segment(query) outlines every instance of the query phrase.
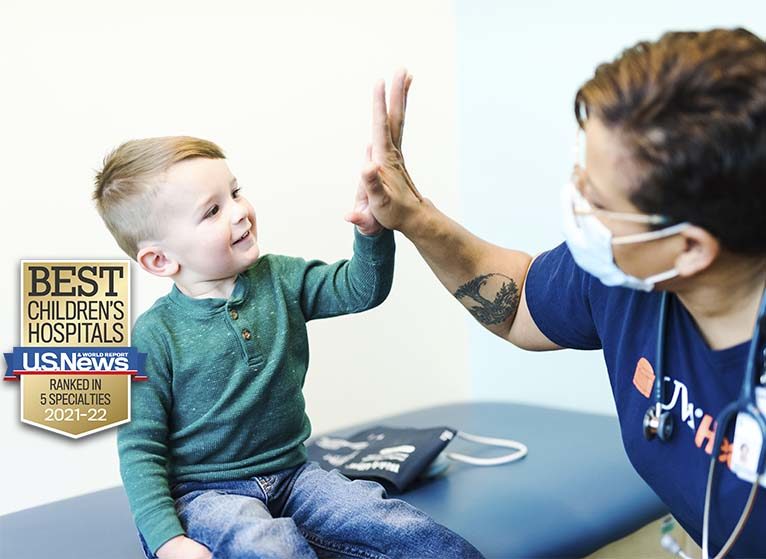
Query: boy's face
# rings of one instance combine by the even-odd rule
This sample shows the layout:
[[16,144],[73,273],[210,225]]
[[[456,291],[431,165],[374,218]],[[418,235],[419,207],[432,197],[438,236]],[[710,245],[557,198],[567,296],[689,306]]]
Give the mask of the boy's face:
[[239,192],[239,186],[224,159],[192,158],[173,165],[166,173],[158,197],[158,213],[165,233],[159,242],[165,254],[179,264],[179,277],[187,282],[215,280],[232,277],[250,267],[259,256],[255,213],[253,207]]

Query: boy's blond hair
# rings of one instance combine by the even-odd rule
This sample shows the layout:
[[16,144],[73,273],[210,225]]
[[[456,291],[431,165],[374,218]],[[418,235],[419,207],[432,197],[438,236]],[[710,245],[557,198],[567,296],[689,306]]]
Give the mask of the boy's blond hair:
[[161,180],[161,175],[173,165],[187,159],[198,157],[213,159],[225,159],[224,152],[215,144],[206,140],[185,136],[170,136],[127,141],[105,156],[102,169],[95,176],[95,190],[93,196],[98,211],[120,247],[135,260],[140,242],[160,235],[160,221],[155,217],[153,205]]

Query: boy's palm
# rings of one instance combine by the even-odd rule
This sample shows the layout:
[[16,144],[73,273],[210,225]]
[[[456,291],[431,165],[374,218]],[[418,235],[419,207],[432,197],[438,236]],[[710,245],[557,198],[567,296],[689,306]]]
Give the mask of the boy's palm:
[[356,225],[360,232],[365,235],[374,235],[383,230],[383,227],[373,215],[369,207],[368,195],[365,186],[365,182],[374,180],[377,174],[377,166],[372,163],[371,158],[371,153],[372,147],[368,145],[366,153],[365,164],[362,171],[359,185],[356,192],[353,210],[345,216],[346,220]]

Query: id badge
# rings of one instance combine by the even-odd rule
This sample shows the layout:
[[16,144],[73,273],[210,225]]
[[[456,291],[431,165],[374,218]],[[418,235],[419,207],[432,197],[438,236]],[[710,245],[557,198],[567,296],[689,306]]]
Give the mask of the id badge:
[[[757,474],[757,464],[763,442],[761,431],[754,419],[748,415],[738,414],[735,425],[734,439],[732,445],[731,470],[741,479],[752,483],[755,479]],[[758,409],[766,416],[766,387],[758,386],[755,390],[756,401]],[[759,481],[761,486],[766,487],[766,474],[762,474]]]

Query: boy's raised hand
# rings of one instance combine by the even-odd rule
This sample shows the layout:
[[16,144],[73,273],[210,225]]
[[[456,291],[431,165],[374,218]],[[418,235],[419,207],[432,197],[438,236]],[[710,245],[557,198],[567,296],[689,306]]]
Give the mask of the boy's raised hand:
[[[391,114],[386,113],[384,83],[376,84],[373,105],[373,145],[368,145],[360,182],[356,193],[354,210],[346,215],[346,220],[354,223],[363,234],[372,235],[381,231],[383,227],[394,228],[377,220],[370,206],[369,192],[372,185],[379,182],[379,173],[386,158],[386,153],[389,149],[397,154],[403,170],[403,160],[401,156],[401,146],[407,97],[412,78],[405,69],[397,71],[394,77],[390,97]],[[385,121],[382,125],[387,131],[387,137],[375,136],[381,126],[378,119]],[[413,184],[413,192],[417,193]],[[418,193],[418,198],[422,199]]]
[[372,214],[369,208],[367,192],[365,188],[365,183],[377,176],[377,166],[371,163],[371,152],[372,146],[368,144],[359,184],[355,196],[354,209],[345,216],[345,220],[355,224],[362,235],[374,235],[383,230],[383,226],[378,222]]

